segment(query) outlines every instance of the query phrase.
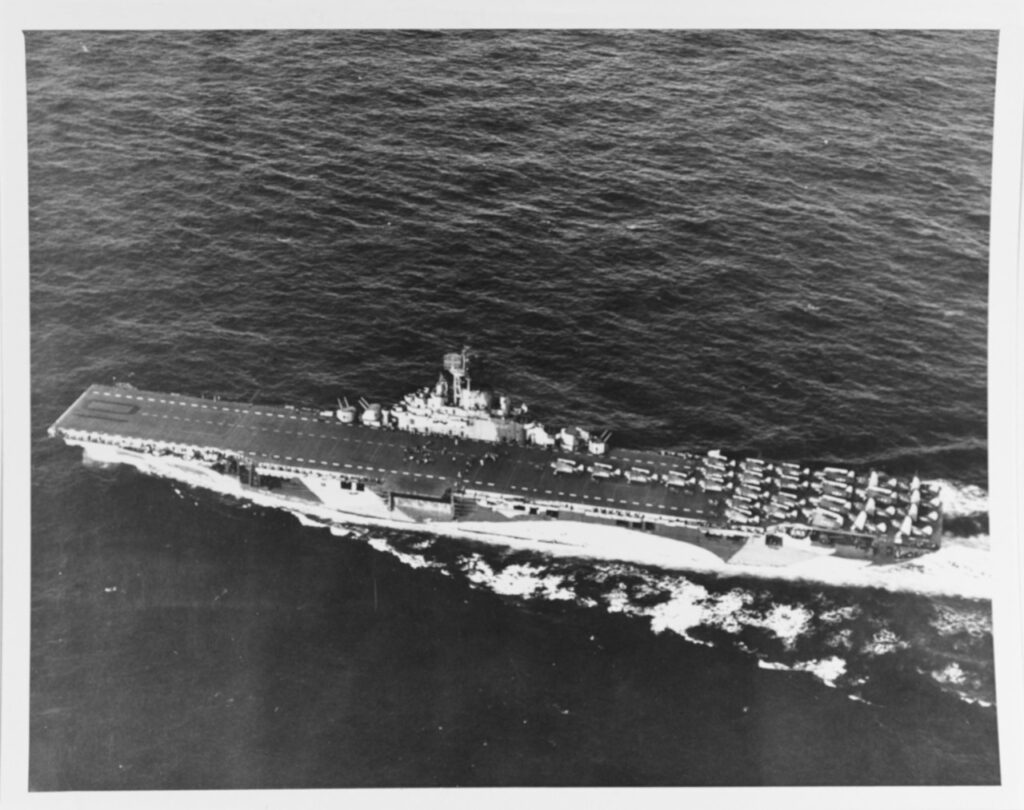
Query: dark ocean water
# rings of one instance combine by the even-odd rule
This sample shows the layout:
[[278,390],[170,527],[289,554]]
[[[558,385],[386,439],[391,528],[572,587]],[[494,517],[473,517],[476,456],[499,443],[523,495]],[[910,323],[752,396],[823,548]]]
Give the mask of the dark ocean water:
[[[703,450],[715,446],[789,459],[870,465],[942,480],[982,504],[987,483],[986,360],[987,242],[996,35],[984,32],[38,32],[28,34],[33,455],[31,785],[35,790],[450,785],[690,785],[991,783],[999,780],[990,606],[984,601],[841,587],[711,577],[526,554],[388,531],[345,540],[286,516],[121,469],[88,468],[44,431],[90,382],[127,381],[152,389],[319,405],[343,394],[390,401],[434,379],[441,353],[469,341],[486,360],[490,381],[528,400],[537,415],[610,427],[621,445]],[[982,506],[956,515],[958,543],[985,547],[988,517]]]

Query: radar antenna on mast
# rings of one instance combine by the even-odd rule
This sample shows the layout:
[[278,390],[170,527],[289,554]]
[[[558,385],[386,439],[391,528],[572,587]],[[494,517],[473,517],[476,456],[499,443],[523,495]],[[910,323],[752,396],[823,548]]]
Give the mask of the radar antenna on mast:
[[444,369],[453,376],[453,387],[452,392],[454,405],[459,406],[461,403],[463,391],[471,392],[471,383],[469,375],[470,355],[470,346],[464,346],[461,352],[444,354]]

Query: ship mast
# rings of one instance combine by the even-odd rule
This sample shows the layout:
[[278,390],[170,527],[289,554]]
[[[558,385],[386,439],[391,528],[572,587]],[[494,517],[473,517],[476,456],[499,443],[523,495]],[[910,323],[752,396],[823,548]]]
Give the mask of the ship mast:
[[471,392],[471,383],[469,375],[469,356],[470,348],[465,345],[460,353],[447,353],[444,357],[444,369],[452,375],[453,381],[452,397],[454,406],[461,406],[463,391]]

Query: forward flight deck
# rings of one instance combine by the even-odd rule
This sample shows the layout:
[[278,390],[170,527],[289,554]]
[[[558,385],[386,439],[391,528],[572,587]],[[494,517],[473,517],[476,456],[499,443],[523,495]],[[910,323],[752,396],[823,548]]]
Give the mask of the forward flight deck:
[[[440,498],[452,491],[467,489],[530,499],[584,504],[588,506],[699,519],[720,519],[722,509],[703,493],[682,491],[659,483],[631,483],[622,479],[594,480],[586,473],[556,474],[551,465],[557,457],[592,463],[598,458],[586,454],[557,452],[527,446],[505,445],[345,424],[294,408],[223,401],[94,384],[54,423],[54,429],[79,431],[152,444],[182,445],[250,461],[292,469],[327,472],[374,482],[395,493]],[[657,452],[613,449],[600,460],[623,469],[639,465],[660,474],[683,466],[680,460]]]

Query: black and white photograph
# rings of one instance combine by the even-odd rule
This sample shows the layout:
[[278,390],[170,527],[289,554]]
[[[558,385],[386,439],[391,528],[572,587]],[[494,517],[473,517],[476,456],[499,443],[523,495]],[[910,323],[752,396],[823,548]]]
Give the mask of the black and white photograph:
[[4,511],[23,510],[24,536],[3,535],[26,559],[24,772],[2,774],[30,797],[172,791],[282,791],[417,788],[991,788],[994,808],[1021,784],[1006,755],[1019,736],[1020,682],[997,675],[997,647],[1008,643],[1019,675],[1019,618],[993,607],[1004,582],[1016,583],[1013,516],[995,518],[994,492],[1013,490],[1014,430],[994,431],[992,405],[1013,412],[1014,384],[993,360],[1003,333],[993,260],[998,91],[1009,37],[996,26],[586,26],[574,26],[55,26],[21,30],[24,88],[26,378],[4,386],[25,404],[26,424],[5,419],[4,436],[25,446],[24,499],[13,501],[5,475]]

